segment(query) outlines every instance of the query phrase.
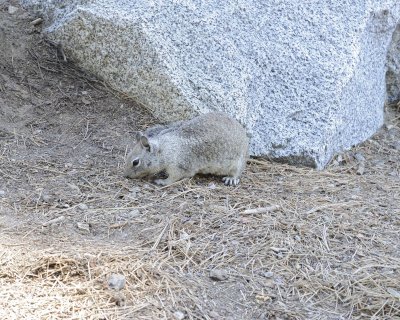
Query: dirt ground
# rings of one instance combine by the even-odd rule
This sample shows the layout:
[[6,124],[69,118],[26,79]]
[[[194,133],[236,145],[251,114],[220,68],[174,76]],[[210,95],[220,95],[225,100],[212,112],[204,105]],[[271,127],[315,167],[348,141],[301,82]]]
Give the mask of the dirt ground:
[[[219,179],[211,177],[196,177],[165,188],[158,187],[149,182],[123,179],[121,168],[131,133],[157,122],[141,107],[117,94],[61,57],[60,52],[41,35],[41,25],[30,24],[35,18],[16,6],[16,13],[7,1],[0,2],[0,319],[400,319],[400,165],[400,116],[397,109],[388,107],[386,124],[375,136],[360,146],[337,156],[326,171],[318,171],[260,160],[250,162],[239,187],[225,187]],[[118,290],[108,283],[113,273],[125,277],[125,286]]]

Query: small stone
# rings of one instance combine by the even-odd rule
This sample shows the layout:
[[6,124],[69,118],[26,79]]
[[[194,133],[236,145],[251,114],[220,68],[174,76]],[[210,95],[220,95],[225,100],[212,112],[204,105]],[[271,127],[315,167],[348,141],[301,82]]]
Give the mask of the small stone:
[[208,186],[208,188],[212,190],[216,189],[216,185],[214,183],[210,183]]
[[129,218],[134,218],[140,215],[140,211],[138,209],[135,209],[131,210],[128,214]]
[[8,13],[11,14],[13,14],[17,12],[18,11],[18,7],[17,7],[10,5],[9,5],[8,9]]
[[84,211],[88,209],[88,207],[85,203],[81,203],[77,205],[77,208],[82,211]]
[[211,318],[216,319],[221,319],[220,315],[215,311],[211,311],[209,315]]
[[108,280],[108,284],[109,288],[119,291],[125,287],[126,279],[124,275],[120,274],[111,274]]
[[183,312],[179,311],[175,311],[174,314],[173,313],[175,319],[179,320],[183,320],[185,318],[185,314]]
[[4,190],[0,190],[0,196],[4,196],[6,193]]
[[77,225],[78,229],[89,232],[90,234],[90,225],[88,223],[78,222]]
[[352,156],[359,162],[364,162],[365,160],[365,158],[363,154],[361,153],[356,153]]
[[274,275],[274,273],[270,271],[268,272],[264,272],[262,275],[266,278],[272,278]]
[[209,275],[211,279],[218,281],[223,281],[228,279],[228,273],[224,270],[218,269],[214,269],[210,271],[210,275]]

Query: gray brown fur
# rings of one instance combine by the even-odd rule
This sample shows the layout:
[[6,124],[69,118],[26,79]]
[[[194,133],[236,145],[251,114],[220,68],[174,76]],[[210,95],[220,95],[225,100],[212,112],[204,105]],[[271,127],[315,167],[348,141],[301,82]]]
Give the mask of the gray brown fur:
[[190,120],[177,122],[165,126],[159,125],[137,134],[135,143],[127,157],[125,169],[125,176],[132,178],[137,178],[154,175],[162,171],[166,172],[168,178],[154,180],[157,184],[168,185],[182,179],[191,177],[198,173],[224,176],[223,180],[226,185],[238,185],[241,174],[245,167],[248,156],[248,138],[245,130],[237,121],[223,113],[213,112],[201,115]]

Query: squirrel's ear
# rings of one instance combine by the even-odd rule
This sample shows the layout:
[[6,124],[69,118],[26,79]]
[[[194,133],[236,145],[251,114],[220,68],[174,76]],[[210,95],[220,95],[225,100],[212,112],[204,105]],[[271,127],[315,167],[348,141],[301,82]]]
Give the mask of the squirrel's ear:
[[150,144],[147,136],[143,135],[141,135],[140,140],[141,143],[143,147],[144,147],[148,150],[146,151],[150,151]]

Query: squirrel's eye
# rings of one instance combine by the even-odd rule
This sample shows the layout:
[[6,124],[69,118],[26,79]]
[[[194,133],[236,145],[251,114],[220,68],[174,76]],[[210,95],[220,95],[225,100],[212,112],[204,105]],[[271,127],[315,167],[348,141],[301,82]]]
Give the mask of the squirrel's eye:
[[132,161],[132,166],[135,167],[139,165],[140,161],[139,159],[136,159]]

